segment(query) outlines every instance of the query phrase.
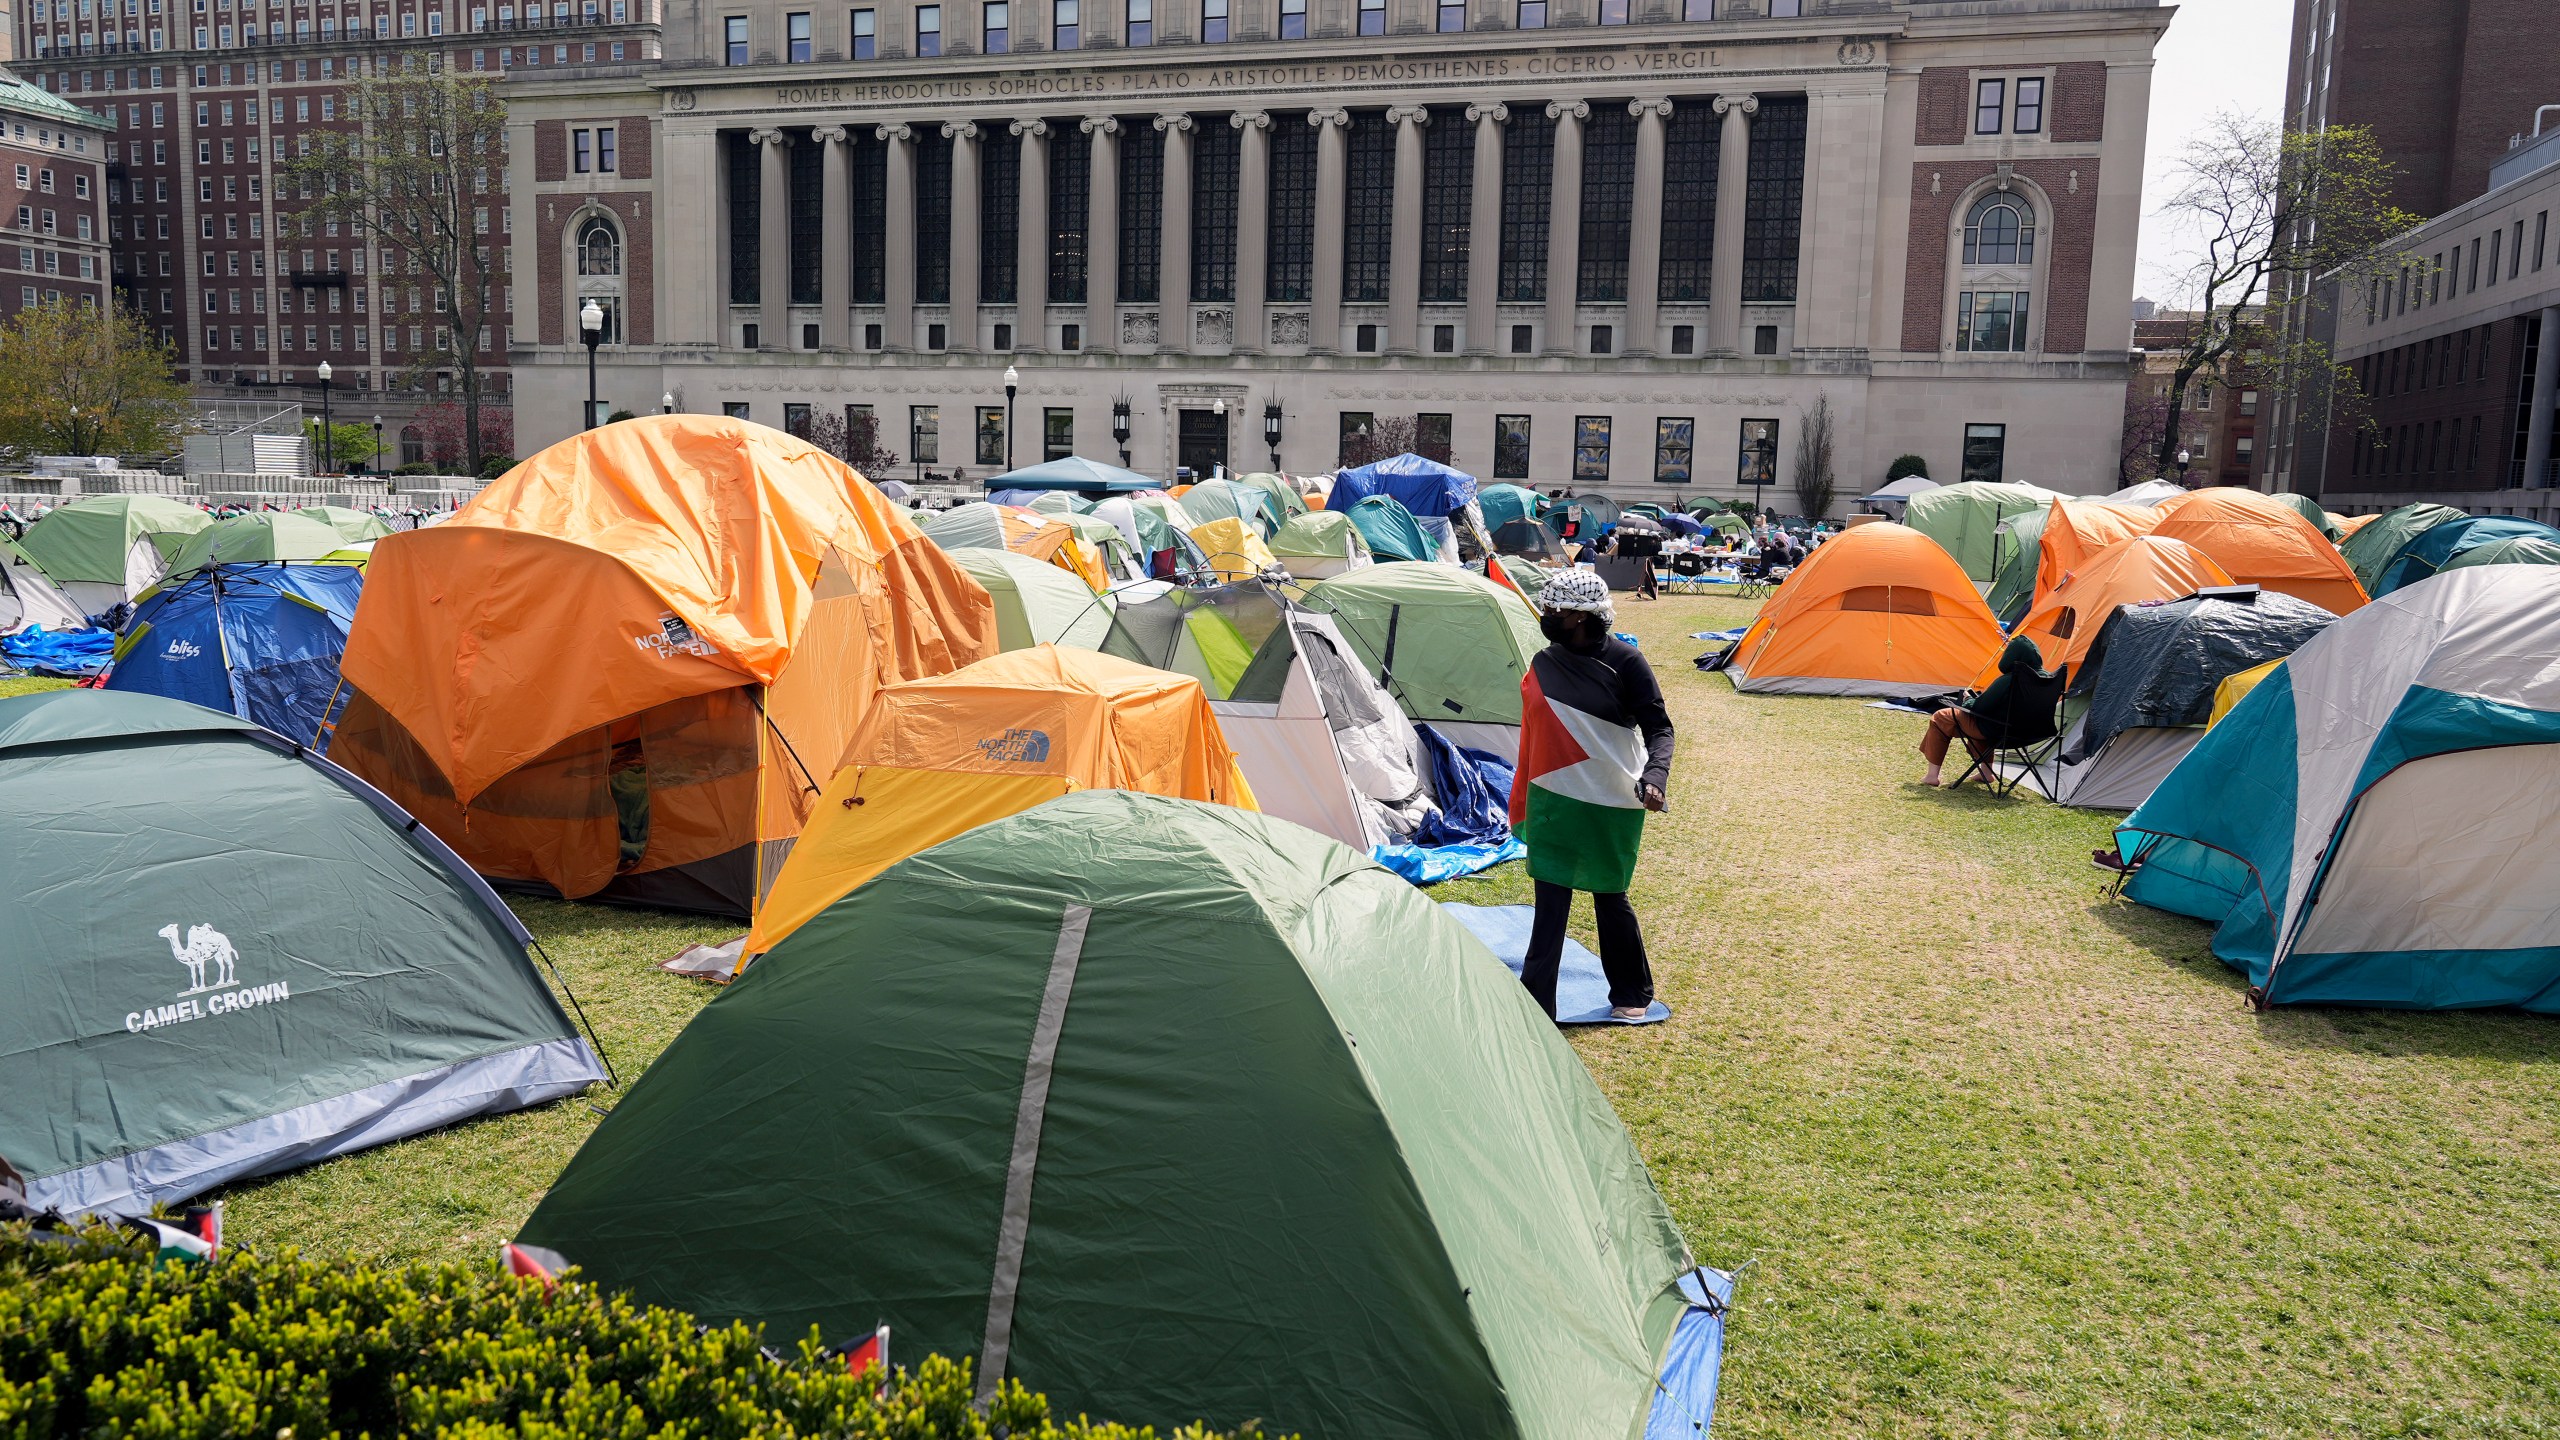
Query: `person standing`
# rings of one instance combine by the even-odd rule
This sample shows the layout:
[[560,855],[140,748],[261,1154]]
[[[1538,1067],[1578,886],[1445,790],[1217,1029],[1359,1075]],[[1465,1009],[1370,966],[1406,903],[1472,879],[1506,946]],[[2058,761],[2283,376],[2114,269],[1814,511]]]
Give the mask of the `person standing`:
[[1541,631],[1551,643],[1532,660],[1523,682],[1521,752],[1510,799],[1510,822],[1525,845],[1536,898],[1522,982],[1552,1019],[1564,938],[1575,891],[1592,893],[1613,1020],[1643,1019],[1653,999],[1653,979],[1637,918],[1628,897],[1647,812],[1664,810],[1675,736],[1660,688],[1640,651],[1609,633],[1614,616],[1606,583],[1592,570],[1558,571],[1539,595]]

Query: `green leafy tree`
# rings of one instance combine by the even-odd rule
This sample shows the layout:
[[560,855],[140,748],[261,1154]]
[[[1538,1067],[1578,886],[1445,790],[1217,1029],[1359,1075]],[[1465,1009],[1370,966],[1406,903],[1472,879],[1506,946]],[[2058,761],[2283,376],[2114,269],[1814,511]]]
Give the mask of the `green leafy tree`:
[[1924,479],[1929,478],[1928,463],[1925,458],[1916,454],[1904,454],[1894,459],[1888,467],[1884,479],[1887,484],[1912,476],[1917,476]]
[[87,455],[116,454],[156,457],[174,450],[190,409],[188,390],[173,375],[174,356],[142,314],[125,308],[105,309],[84,301],[56,299],[20,311],[0,332],[0,446],[24,453]]
[[334,421],[328,425],[325,438],[322,425],[318,418],[306,417],[304,424],[305,437],[309,443],[313,463],[330,467],[335,472],[342,472],[359,463],[370,469],[380,469],[379,459],[375,454],[375,432],[369,423]]
[[289,165],[282,181],[310,203],[297,217],[304,236],[333,221],[381,250],[381,272],[415,280],[432,296],[432,314],[423,318],[436,339],[409,362],[410,383],[450,379],[461,398],[463,460],[474,473],[491,448],[483,431],[482,400],[488,383],[482,349],[497,331],[500,299],[506,282],[506,249],[493,220],[503,200],[506,119],[495,76],[450,70],[437,58],[411,56],[389,69],[365,75],[346,92],[346,112],[357,122],[352,129],[311,131],[312,151]]

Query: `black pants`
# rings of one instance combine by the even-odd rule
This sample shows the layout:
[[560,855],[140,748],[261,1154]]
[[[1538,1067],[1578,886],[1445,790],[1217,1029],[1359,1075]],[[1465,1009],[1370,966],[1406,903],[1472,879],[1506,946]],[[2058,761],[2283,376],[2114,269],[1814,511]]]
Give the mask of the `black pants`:
[[[1593,895],[1599,940],[1599,952],[1613,1007],[1632,1008],[1650,1005],[1654,994],[1653,979],[1637,918],[1625,892]],[[1534,880],[1535,911],[1532,931],[1524,962],[1523,983],[1552,1019],[1557,1011],[1556,992],[1562,949],[1575,892],[1568,887]]]

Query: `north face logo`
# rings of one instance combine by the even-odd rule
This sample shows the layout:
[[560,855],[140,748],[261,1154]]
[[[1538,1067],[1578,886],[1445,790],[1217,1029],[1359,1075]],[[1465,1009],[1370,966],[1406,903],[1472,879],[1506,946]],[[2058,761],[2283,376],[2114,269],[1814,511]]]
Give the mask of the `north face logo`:
[[1012,728],[998,736],[978,742],[978,747],[991,760],[1019,763],[1041,763],[1049,759],[1051,740],[1045,732],[1036,729]]

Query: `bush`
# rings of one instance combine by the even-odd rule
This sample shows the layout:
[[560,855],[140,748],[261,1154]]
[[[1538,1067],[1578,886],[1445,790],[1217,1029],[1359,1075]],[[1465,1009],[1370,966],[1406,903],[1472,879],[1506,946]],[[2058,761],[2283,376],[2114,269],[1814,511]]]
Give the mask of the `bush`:
[[1917,454],[1905,454],[1892,461],[1887,470],[1884,483],[1888,484],[1910,476],[1929,478],[1927,461]]
[[392,473],[399,476],[415,476],[435,473],[433,466],[423,461],[401,464]]
[[493,454],[484,457],[480,469],[480,478],[492,481],[514,467],[518,462],[514,457],[501,454]]
[[608,424],[631,420],[636,418],[634,412],[626,408],[613,410],[606,419]]
[[[1006,1436],[1058,1440],[1140,1440],[1152,1431],[1052,1418],[1046,1400],[1010,1382],[983,1414],[974,1409],[971,1364],[934,1356],[884,1382],[875,1370],[856,1377],[812,1338],[785,1359],[762,1349],[762,1333],[739,1324],[700,1328],[691,1316],[603,1294],[572,1279],[555,1289],[450,1265],[383,1268],[313,1262],[294,1252],[225,1251],[212,1265],[161,1264],[115,1231],[98,1230],[68,1245],[31,1240],[24,1225],[0,1226],[0,1435],[292,1436],[304,1440],[336,1435],[830,1437],[930,1440]],[[1215,1440],[1207,1431],[1186,1427],[1180,1437]]]

